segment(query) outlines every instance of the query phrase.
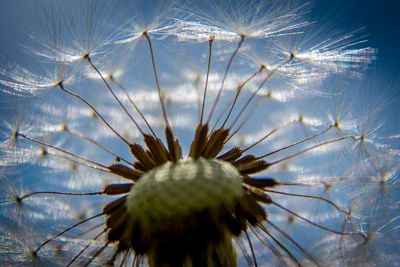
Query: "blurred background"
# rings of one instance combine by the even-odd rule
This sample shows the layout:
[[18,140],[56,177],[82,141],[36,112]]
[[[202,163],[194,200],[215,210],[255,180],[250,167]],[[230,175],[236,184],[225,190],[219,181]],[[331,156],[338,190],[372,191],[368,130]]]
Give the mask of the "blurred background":
[[[346,30],[366,27],[364,32],[368,34],[367,38],[370,46],[378,48],[380,61],[397,73],[400,69],[400,54],[399,50],[400,38],[399,30],[400,22],[399,9],[400,11],[400,2],[395,0],[338,0],[334,1],[328,0],[318,0],[311,3],[312,7],[311,12],[311,20],[322,22],[326,22],[337,27],[341,27]],[[26,10],[34,10],[40,1],[32,0],[0,0],[0,30],[1,38],[0,49],[3,55],[12,55],[19,49],[15,47],[15,38],[20,38],[17,31],[25,26],[27,16],[33,16]],[[306,3],[310,1],[303,1]]]

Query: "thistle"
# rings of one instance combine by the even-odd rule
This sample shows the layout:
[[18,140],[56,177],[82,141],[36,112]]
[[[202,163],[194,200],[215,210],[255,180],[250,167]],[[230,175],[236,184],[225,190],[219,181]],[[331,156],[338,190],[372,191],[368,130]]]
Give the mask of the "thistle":
[[[354,84],[362,84],[363,75],[375,59],[376,49],[368,47],[357,31],[316,40],[304,34],[319,25],[307,21],[308,6],[283,4],[279,1],[217,3],[195,8],[181,3],[162,3],[150,7],[141,3],[109,2],[92,0],[66,6],[58,2],[46,3],[39,31],[27,36],[32,42],[32,46],[24,46],[35,65],[22,65],[4,59],[0,74],[2,96],[16,102],[2,124],[0,162],[4,185],[0,207],[4,248],[0,255],[4,264],[48,263],[65,265],[200,266],[247,266],[282,265],[307,266],[380,264],[397,262],[399,257],[389,252],[397,245],[398,227],[398,196],[394,194],[397,185],[398,163],[397,132],[386,134],[384,125],[377,123],[391,104],[387,95],[373,102],[364,90],[362,99],[371,105],[358,104]],[[18,104],[33,94],[30,105]],[[35,232],[35,237],[24,240],[23,235]],[[388,245],[378,256],[380,242]],[[385,211],[393,215],[381,216]]]

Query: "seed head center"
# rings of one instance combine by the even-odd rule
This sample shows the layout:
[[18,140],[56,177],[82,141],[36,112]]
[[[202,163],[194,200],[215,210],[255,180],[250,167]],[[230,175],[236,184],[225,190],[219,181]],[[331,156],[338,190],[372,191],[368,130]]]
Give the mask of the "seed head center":
[[142,176],[140,180],[131,190],[126,203],[128,213],[132,216],[144,221],[155,223],[161,223],[167,220],[190,216],[194,213],[206,210],[215,211],[222,207],[227,207],[232,208],[243,194],[242,181],[242,177],[236,168],[229,163],[220,160],[200,158],[196,160],[188,159],[175,162],[168,162],[148,172]]

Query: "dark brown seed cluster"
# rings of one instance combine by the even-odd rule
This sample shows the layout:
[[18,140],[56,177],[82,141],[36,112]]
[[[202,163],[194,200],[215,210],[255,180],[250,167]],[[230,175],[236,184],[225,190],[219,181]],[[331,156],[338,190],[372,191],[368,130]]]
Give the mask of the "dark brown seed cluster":
[[131,151],[137,161],[128,166],[118,163],[108,167],[111,172],[132,181],[132,183],[108,185],[104,190],[104,194],[113,195],[125,194],[122,197],[106,205],[103,212],[107,217],[106,229],[108,233],[108,243],[117,242],[117,250],[111,262],[121,253],[132,251],[139,257],[147,257],[150,266],[236,266],[236,261],[233,240],[247,230],[248,226],[257,226],[267,219],[267,215],[260,203],[268,204],[271,200],[261,189],[265,187],[275,186],[277,183],[273,179],[254,180],[251,175],[267,169],[270,164],[252,155],[243,155],[241,148],[235,147],[221,154],[229,135],[229,130],[222,128],[209,132],[207,124],[203,125],[200,124],[197,128],[190,150],[189,156],[193,161],[200,158],[209,159],[215,159],[230,163],[240,174],[242,178],[243,194],[232,206],[221,206],[216,209],[206,209],[199,211],[195,211],[189,216],[175,217],[161,223],[156,224],[134,219],[128,211],[126,203],[131,190],[140,180],[143,174],[169,161],[176,162],[182,159],[182,153],[178,140],[174,138],[171,130],[167,126],[166,131],[167,148],[159,138],[151,135],[145,135],[144,140],[147,147],[145,148],[137,144],[130,145]]

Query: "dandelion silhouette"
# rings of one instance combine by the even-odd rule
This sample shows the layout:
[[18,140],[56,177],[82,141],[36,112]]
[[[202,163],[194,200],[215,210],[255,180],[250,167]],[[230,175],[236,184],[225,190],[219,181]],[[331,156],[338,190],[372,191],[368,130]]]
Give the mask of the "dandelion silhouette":
[[[125,19],[124,12],[131,6],[124,2],[112,3],[93,0],[71,5],[46,3],[39,22],[42,30],[29,36],[35,43],[30,47],[24,46],[35,64],[23,66],[9,61],[0,71],[1,90],[22,101],[26,95],[34,95],[31,113],[17,112],[2,125],[2,150],[0,162],[8,176],[17,178],[7,183],[8,177],[1,178],[5,185],[1,192],[2,247],[0,254],[4,264],[92,265],[173,266],[243,266],[290,265],[305,266],[387,264],[396,263],[399,257],[393,251],[398,225],[396,190],[399,152],[393,144],[399,135],[379,136],[382,126],[375,123],[386,108],[384,101],[359,116],[351,107],[359,105],[357,97],[348,107],[340,107],[352,92],[341,91],[342,83],[358,83],[374,58],[376,50],[365,46],[365,41],[357,36],[357,31],[308,43],[306,31],[319,25],[305,21],[308,5],[293,6],[279,1],[219,3],[197,9],[184,4],[135,5],[133,18]],[[315,110],[317,104],[325,110]],[[392,216],[381,216],[389,211]]]

